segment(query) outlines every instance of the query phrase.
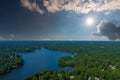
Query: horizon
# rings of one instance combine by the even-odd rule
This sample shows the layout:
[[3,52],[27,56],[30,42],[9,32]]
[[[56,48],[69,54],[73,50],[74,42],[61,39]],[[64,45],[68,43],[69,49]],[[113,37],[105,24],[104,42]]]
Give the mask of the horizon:
[[70,41],[68,42],[76,41],[80,42],[78,41],[82,42],[80,41],[87,41],[85,42],[89,41],[87,42],[92,41],[98,42],[96,41],[100,42],[98,41],[103,42],[101,41],[105,42],[103,41],[108,42],[112,42],[110,41],[115,42],[119,42],[120,40],[0,40],[0,42],[3,41],[12,41],[10,42],[17,41]]

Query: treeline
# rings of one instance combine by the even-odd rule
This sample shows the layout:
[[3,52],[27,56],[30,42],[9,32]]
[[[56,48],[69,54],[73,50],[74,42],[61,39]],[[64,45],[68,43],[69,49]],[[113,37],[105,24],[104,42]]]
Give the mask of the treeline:
[[97,69],[87,69],[87,70],[84,68],[79,69],[81,68],[77,69],[75,69],[71,71],[65,71],[61,70],[57,71],[56,70],[48,71],[42,71],[38,73],[36,73],[33,75],[24,79],[25,80],[119,80],[120,79],[120,75],[119,77],[120,73],[119,72],[115,73],[111,72],[113,73],[109,73],[105,71],[106,72],[103,72]]
[[42,71],[32,75],[32,76],[26,78],[25,80],[119,80],[120,78],[120,42],[67,42],[59,43],[59,42],[55,44],[51,44],[47,46],[46,47],[46,48],[51,49],[64,51],[69,52],[71,52],[75,54],[74,58],[68,57],[62,57],[58,59],[58,65],[62,67],[73,67],[74,69],[70,71],[60,71],[62,70],[57,71],[53,70],[54,71]]
[[74,62],[73,58],[69,57],[71,56],[65,56],[67,57],[62,57],[58,59],[58,65],[62,67],[67,67],[65,66],[74,67]]
[[113,42],[111,41],[106,42],[102,41],[101,42],[95,41],[97,42],[91,41],[19,41],[11,42],[7,41],[9,42],[0,42],[0,74],[2,74],[8,72],[22,64],[23,64],[23,60],[21,56],[18,55],[18,53],[23,52],[29,52],[33,51],[37,49],[45,48],[54,50],[58,50],[72,53],[75,55],[74,58],[66,56],[67,57],[62,57],[58,59],[58,65],[62,67],[73,67],[74,69],[70,71],[61,71],[63,70],[55,71],[57,70],[49,71],[41,71],[31,76],[26,78],[25,80],[120,80],[120,42],[118,41]]
[[14,54],[0,54],[0,75],[6,74],[7,73],[12,71],[10,70],[12,70],[19,67],[23,65],[23,60],[21,56]]

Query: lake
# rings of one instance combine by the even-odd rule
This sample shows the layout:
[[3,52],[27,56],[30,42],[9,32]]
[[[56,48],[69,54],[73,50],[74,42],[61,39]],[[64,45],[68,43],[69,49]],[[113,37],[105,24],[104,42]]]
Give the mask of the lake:
[[22,56],[24,60],[24,65],[21,67],[12,71],[12,72],[7,74],[3,76],[0,76],[0,80],[23,80],[24,78],[33,74],[36,72],[38,72],[42,70],[54,70],[52,69],[57,70],[73,70],[71,69],[73,68],[69,67],[62,68],[57,65],[57,59],[60,57],[69,56],[74,57],[74,55],[70,53],[59,51],[54,50],[50,50],[42,48],[41,50],[37,50],[33,52],[25,53],[20,53]]

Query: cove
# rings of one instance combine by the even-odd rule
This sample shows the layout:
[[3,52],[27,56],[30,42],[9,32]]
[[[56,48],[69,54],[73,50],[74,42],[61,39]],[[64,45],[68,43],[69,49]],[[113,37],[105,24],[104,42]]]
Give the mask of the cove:
[[24,65],[21,67],[17,69],[16,69],[9,73],[3,76],[0,76],[0,80],[24,80],[24,78],[33,74],[42,70],[72,70],[72,68],[70,67],[61,68],[61,67],[57,65],[57,59],[60,57],[69,56],[73,57],[75,56],[71,53],[63,52],[62,51],[50,50],[42,48],[41,50],[37,50],[33,52],[25,53],[21,53],[19,54],[23,57],[24,61]]

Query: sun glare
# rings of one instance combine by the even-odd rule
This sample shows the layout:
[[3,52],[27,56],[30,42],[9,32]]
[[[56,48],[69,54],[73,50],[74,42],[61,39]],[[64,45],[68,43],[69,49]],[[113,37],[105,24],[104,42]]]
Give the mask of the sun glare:
[[85,23],[90,26],[94,24],[94,18],[93,17],[89,17],[87,18]]

